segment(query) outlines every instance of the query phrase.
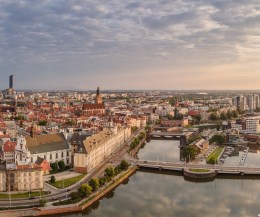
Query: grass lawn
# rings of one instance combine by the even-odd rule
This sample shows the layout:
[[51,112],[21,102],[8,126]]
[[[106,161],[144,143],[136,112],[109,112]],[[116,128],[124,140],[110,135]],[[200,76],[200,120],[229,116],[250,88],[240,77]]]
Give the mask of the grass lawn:
[[[10,197],[13,198],[29,198],[29,192],[25,192],[27,193],[10,194]],[[30,193],[30,197],[36,197],[41,195],[43,195],[41,196],[46,195],[50,193],[47,191],[40,191],[42,192],[36,191],[38,192],[32,192]],[[7,194],[0,194],[0,199],[8,199],[9,197],[9,195]]]
[[74,184],[82,179],[86,174],[83,174],[75,177],[62,180],[57,181],[54,183],[48,182],[48,183],[57,188],[61,189],[66,188]]
[[209,159],[213,159],[214,161],[218,161],[216,160],[220,157],[219,156],[222,152],[224,148],[225,147],[218,147],[208,156],[207,161],[208,162],[211,160]]
[[190,171],[195,172],[201,173],[210,171],[207,169],[189,169]]

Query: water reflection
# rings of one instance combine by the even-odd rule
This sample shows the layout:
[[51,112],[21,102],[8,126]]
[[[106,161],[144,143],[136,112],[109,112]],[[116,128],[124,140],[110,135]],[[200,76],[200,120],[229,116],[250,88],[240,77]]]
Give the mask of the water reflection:
[[179,162],[180,160],[180,149],[179,147],[180,141],[176,140],[151,140],[150,142],[145,144],[143,148],[139,150],[138,154],[138,158],[142,160],[147,160],[156,161],[160,161]]
[[103,198],[100,202],[93,205],[93,206],[82,213],[65,215],[62,216],[74,216],[107,217],[111,216],[116,217],[122,216],[127,217],[133,216],[140,217],[162,216],[167,217],[178,216],[190,216],[199,217],[210,216],[214,217],[245,216],[256,216],[260,212],[259,203],[260,195],[257,194],[260,189],[260,180],[232,179],[216,179],[212,182],[202,183],[186,182],[182,176],[175,176],[171,175],[150,173],[139,171],[131,177],[127,185],[121,185],[113,191],[113,197],[109,199]]

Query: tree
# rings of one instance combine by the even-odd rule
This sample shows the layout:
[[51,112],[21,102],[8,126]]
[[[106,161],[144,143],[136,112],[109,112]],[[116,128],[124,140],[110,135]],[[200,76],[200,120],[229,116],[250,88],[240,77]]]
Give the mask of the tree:
[[56,179],[54,175],[52,175],[50,181],[50,182],[54,184],[56,181]]
[[226,120],[227,118],[227,116],[223,111],[220,115],[220,119],[222,120]]
[[100,181],[96,178],[91,178],[91,179],[88,184],[90,185],[88,186],[91,186],[94,191],[98,189],[100,185],[99,182]]
[[39,121],[39,126],[46,126],[47,122],[46,120],[43,120]]
[[201,119],[202,118],[200,114],[199,114],[194,117],[197,122],[200,123]]
[[62,170],[65,168],[65,164],[63,160],[60,160],[58,163],[59,169]]
[[183,119],[183,115],[179,113],[178,113],[174,115],[173,119],[176,120],[182,120]]
[[239,113],[238,112],[237,110],[233,110],[232,112],[232,116],[233,118],[237,118]]
[[183,149],[183,155],[186,160],[187,161],[194,160],[196,155],[198,154],[197,148],[191,145],[186,147]]
[[58,172],[59,168],[57,162],[53,162],[55,163],[51,163],[51,167],[53,172]]
[[211,121],[215,121],[218,120],[218,117],[216,112],[214,112],[210,114],[209,118]]
[[132,127],[131,128],[132,133],[136,132],[138,128],[139,127],[134,126]]
[[122,160],[119,166],[120,169],[123,170],[127,170],[129,168],[129,164],[126,160]]
[[78,193],[81,197],[85,197],[91,194],[91,193],[93,189],[89,184],[85,184],[85,183],[81,185],[78,189]]
[[114,168],[111,166],[110,166],[106,168],[105,171],[105,177],[110,178],[112,178],[115,174]]
[[225,143],[225,137],[222,135],[215,135],[210,139],[210,143],[216,142],[217,144],[221,144]]
[[101,177],[100,179],[99,177],[99,182],[100,186],[102,186],[106,183],[107,179],[105,177]]
[[69,196],[71,199],[72,200],[77,200],[81,197],[79,193],[77,192],[71,192],[69,195]]
[[47,203],[46,199],[40,199],[39,202],[40,207],[42,207],[46,206],[46,201]]
[[230,110],[228,110],[227,113],[227,118],[230,119],[232,118],[232,114]]

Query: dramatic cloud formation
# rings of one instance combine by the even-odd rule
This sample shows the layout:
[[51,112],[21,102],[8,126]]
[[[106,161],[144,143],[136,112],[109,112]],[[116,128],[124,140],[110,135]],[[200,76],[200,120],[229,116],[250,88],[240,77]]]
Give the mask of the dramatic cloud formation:
[[60,89],[65,88],[92,89],[99,85],[108,89],[220,89],[224,88],[233,89],[259,89],[258,84],[260,80],[259,68],[260,64],[260,11],[259,0],[238,0],[234,1],[220,0],[155,0],[124,1],[114,0],[76,0],[0,0],[0,89],[7,88],[8,74],[14,74],[16,79],[16,88]]

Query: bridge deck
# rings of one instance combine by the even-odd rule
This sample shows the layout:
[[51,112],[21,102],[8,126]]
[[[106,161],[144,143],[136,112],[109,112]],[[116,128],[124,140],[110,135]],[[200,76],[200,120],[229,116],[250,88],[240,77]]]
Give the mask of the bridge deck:
[[214,170],[219,174],[239,174],[256,175],[260,174],[260,167],[254,167],[234,166],[230,166],[210,165],[198,165],[194,164],[178,163],[167,162],[147,161],[135,161],[135,164],[142,168],[161,169],[166,170],[177,171],[181,171],[185,168],[208,169]]

